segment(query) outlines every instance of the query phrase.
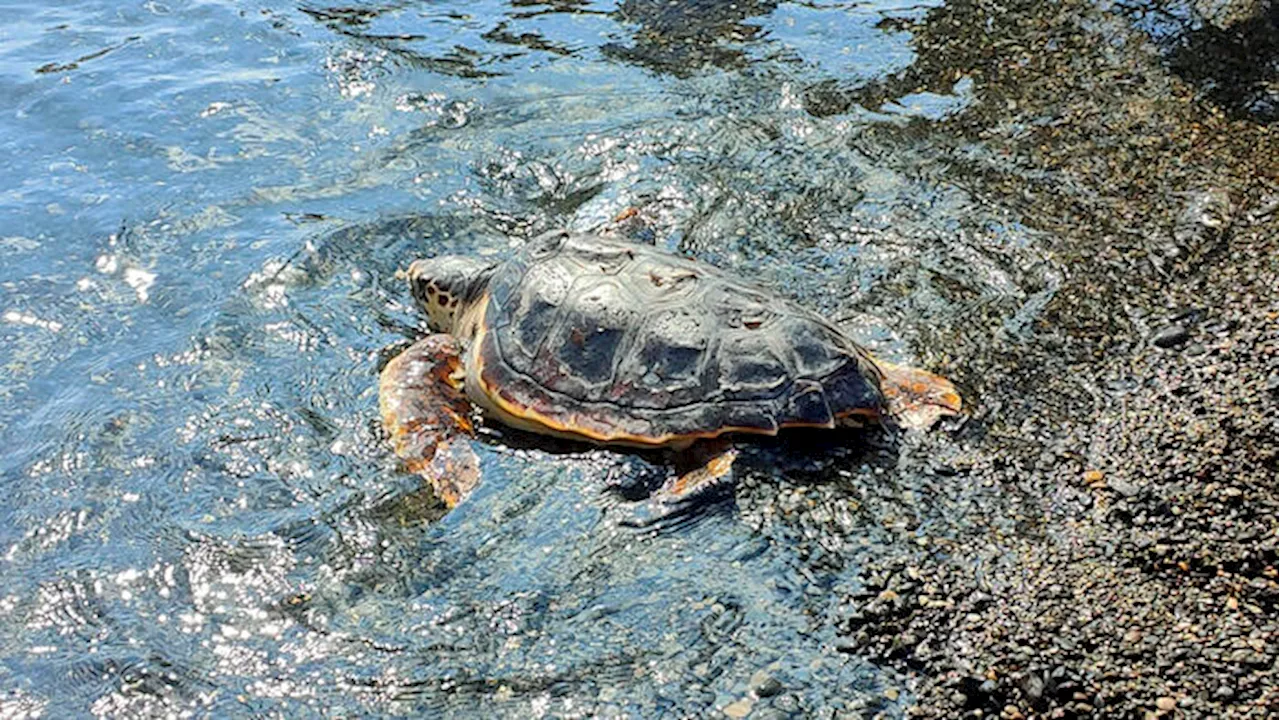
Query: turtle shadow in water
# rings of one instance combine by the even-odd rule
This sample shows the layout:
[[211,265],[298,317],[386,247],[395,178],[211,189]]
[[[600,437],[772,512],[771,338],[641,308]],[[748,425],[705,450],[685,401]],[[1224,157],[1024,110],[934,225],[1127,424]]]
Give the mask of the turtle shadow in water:
[[546,453],[559,456],[594,457],[605,455],[614,458],[603,476],[599,491],[606,496],[605,511],[616,513],[617,525],[647,533],[672,532],[732,510],[737,478],[746,473],[765,474],[797,484],[814,485],[834,481],[833,467],[855,465],[894,466],[901,443],[901,433],[894,425],[836,429],[829,431],[806,429],[785,430],[777,436],[739,435],[729,436],[737,455],[731,471],[723,478],[677,500],[662,497],[661,491],[682,465],[679,453],[664,449],[607,448],[589,443],[557,438],[494,424],[483,424],[476,440],[510,451]]

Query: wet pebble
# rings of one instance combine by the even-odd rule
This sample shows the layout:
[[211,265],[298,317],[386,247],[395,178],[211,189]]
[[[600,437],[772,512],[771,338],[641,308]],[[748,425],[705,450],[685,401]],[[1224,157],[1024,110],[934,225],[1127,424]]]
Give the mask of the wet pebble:
[[1110,477],[1106,482],[1108,488],[1121,495],[1128,498],[1136,496],[1140,491],[1137,485],[1129,481],[1119,477]]
[[1024,720],[1025,717],[1018,707],[1013,705],[1006,705],[1003,709],[1001,716],[1004,720]]
[[1179,323],[1175,323],[1167,326],[1155,334],[1152,339],[1153,344],[1164,349],[1170,349],[1181,345],[1187,341],[1190,337],[1190,333],[1186,327]]
[[773,707],[784,713],[795,713],[799,711],[800,707],[800,700],[794,695],[788,694],[777,697],[773,701]]
[[1236,322],[1228,319],[1216,321],[1207,324],[1202,328],[1206,331],[1215,335],[1221,335],[1230,331],[1236,327]]
[[727,705],[723,709],[723,713],[728,717],[737,719],[746,717],[751,712],[753,704],[751,698],[743,698]]
[[1023,693],[1033,702],[1037,702],[1044,696],[1045,684],[1042,678],[1036,674],[1030,674],[1023,679],[1022,684]]
[[1178,247],[1186,252],[1203,253],[1218,243],[1230,219],[1231,205],[1228,193],[1218,187],[1194,193],[1185,206],[1175,225],[1173,235]]
[[757,697],[763,698],[767,698],[775,696],[781,693],[784,688],[780,681],[771,676],[766,675],[758,678],[753,678],[753,691]]
[[1175,323],[1185,325],[1194,325],[1199,322],[1203,315],[1203,311],[1199,308],[1183,306],[1174,310],[1167,316],[1167,320],[1171,323]]

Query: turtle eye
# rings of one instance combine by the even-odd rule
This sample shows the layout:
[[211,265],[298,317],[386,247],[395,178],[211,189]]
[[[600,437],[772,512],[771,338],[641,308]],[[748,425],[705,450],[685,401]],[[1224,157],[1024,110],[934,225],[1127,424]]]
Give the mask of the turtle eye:
[[412,290],[414,295],[419,298],[433,298],[435,293],[433,285],[425,278],[419,276],[414,279]]

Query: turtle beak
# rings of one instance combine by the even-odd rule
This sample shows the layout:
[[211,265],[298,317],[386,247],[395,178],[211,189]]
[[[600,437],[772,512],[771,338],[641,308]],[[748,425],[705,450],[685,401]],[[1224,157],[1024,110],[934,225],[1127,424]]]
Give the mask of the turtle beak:
[[407,279],[412,285],[422,276],[426,268],[426,261],[420,259],[411,263],[407,270],[403,271],[397,271],[396,277]]

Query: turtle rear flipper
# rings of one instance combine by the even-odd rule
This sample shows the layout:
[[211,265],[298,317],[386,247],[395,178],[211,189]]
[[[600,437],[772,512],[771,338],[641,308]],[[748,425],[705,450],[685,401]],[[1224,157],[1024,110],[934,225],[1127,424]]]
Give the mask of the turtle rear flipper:
[[675,468],[678,474],[666,482],[651,498],[663,504],[678,504],[697,498],[716,486],[732,480],[732,466],[739,453],[727,438],[721,437],[699,441],[675,455]]
[[462,390],[459,346],[456,338],[438,333],[419,340],[389,362],[379,377],[379,401],[383,424],[390,437],[394,451],[408,469],[421,475],[445,504],[451,509],[475,488],[480,479],[479,460],[467,438],[475,432],[470,419],[471,406]]
[[923,370],[876,359],[875,364],[882,371],[881,389],[885,397],[888,413],[900,426],[918,429],[930,428],[941,417],[958,414],[962,408],[962,401],[955,387],[949,380]]
[[627,517],[619,523],[623,526],[651,532],[673,531],[699,518],[699,509],[733,482],[733,464],[739,453],[726,437],[697,441],[690,447],[677,451],[673,457],[676,474],[650,495],[648,501],[630,507]]

